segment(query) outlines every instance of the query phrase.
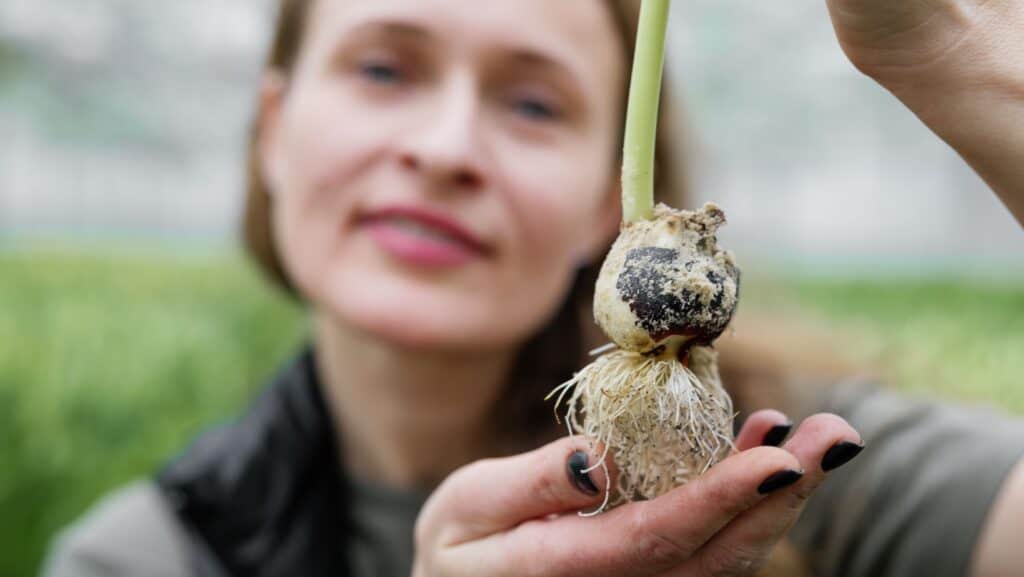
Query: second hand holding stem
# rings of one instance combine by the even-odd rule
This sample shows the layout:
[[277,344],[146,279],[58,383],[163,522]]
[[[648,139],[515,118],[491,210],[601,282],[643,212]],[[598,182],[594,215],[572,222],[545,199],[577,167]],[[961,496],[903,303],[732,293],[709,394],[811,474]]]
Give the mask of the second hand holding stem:
[[1002,199],[1009,210],[1024,225],[1024,138],[1024,31],[1024,2],[1004,0],[826,0],[838,40],[852,64],[891,92],[934,132],[954,148]]

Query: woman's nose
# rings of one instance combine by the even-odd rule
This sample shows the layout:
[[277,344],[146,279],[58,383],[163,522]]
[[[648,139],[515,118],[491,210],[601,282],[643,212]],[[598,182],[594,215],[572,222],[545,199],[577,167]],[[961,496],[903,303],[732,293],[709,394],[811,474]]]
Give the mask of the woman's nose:
[[481,161],[479,103],[475,88],[469,78],[453,80],[443,92],[439,93],[433,106],[425,107],[420,130],[414,130],[403,136],[398,155],[400,164],[404,169],[415,173],[428,180],[431,185],[445,189],[477,190],[485,184],[484,173]]

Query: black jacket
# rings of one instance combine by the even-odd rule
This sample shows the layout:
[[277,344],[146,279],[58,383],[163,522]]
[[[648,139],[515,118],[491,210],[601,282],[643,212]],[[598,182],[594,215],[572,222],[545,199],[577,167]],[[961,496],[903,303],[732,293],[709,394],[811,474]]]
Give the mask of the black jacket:
[[202,577],[344,577],[351,573],[344,558],[346,536],[352,534],[346,514],[344,475],[339,471],[335,435],[316,375],[313,351],[310,347],[285,368],[245,415],[233,423],[203,435],[160,473],[155,480],[189,532],[189,550],[195,574]]

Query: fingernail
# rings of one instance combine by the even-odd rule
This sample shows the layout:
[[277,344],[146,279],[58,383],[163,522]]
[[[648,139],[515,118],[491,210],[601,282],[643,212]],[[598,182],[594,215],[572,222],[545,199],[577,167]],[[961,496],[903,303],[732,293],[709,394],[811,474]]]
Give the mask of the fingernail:
[[821,464],[822,470],[827,472],[837,468],[847,463],[859,454],[863,449],[865,445],[846,441],[842,441],[837,443],[828,449],[822,459]]
[[762,442],[762,446],[779,446],[785,439],[787,437],[793,426],[792,422],[785,423],[773,426],[764,436]]
[[788,469],[789,470],[783,470],[773,474],[767,478],[759,485],[758,490],[759,494],[767,494],[791,485],[800,480],[804,476],[804,471]]
[[589,458],[586,452],[582,451],[576,451],[568,458],[568,471],[571,482],[582,492],[589,495],[597,495],[599,490],[588,473],[583,471],[588,467]]

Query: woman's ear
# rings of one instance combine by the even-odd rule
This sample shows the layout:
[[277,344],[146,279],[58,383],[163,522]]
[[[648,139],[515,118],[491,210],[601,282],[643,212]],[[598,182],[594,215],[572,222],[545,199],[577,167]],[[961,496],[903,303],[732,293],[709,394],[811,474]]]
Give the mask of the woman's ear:
[[596,214],[592,215],[590,222],[595,224],[588,229],[588,236],[583,254],[580,261],[587,264],[594,264],[604,253],[618,235],[622,218],[621,199],[621,184],[617,176],[612,179],[596,209]]
[[283,148],[280,142],[280,126],[283,104],[287,87],[287,81],[282,73],[268,70],[261,81],[257,131],[257,143],[259,159],[260,174],[268,194],[274,195],[278,189],[282,177],[284,161],[280,152]]

